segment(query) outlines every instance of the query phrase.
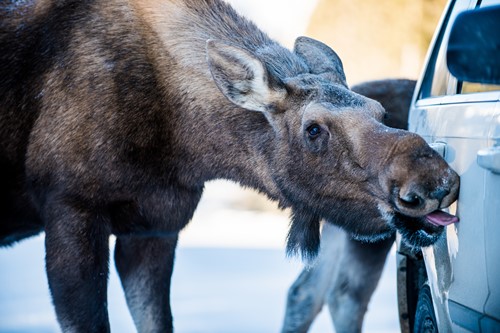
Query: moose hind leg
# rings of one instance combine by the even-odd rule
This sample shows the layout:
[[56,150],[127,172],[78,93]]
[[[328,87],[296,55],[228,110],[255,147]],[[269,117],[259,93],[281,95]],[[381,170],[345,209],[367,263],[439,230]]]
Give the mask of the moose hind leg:
[[116,241],[115,254],[115,262],[125,293],[127,303],[137,329],[139,333],[160,332],[173,332],[170,302],[170,284],[174,261],[175,249],[177,242],[177,236],[163,237],[119,236]]
[[110,332],[107,309],[107,289],[109,250],[109,224],[96,213],[84,210],[76,204],[48,201],[44,208],[44,218],[46,222],[46,235],[45,239],[46,251],[46,267],[49,284],[58,321],[63,332]]

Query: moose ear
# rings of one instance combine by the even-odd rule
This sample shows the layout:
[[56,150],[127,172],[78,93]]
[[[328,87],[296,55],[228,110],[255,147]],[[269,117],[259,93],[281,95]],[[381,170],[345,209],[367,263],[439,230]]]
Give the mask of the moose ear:
[[269,83],[268,74],[266,69],[261,61],[249,52],[243,49],[212,40],[207,40],[207,61],[213,78],[216,84],[221,91],[230,101],[239,106],[249,110],[265,112],[269,110],[269,106],[283,98],[283,91],[273,90]]
[[330,47],[323,43],[314,39],[302,36],[296,39],[293,52],[303,59],[309,67],[312,74],[332,74],[337,81],[347,87],[346,80],[341,59],[339,57]]

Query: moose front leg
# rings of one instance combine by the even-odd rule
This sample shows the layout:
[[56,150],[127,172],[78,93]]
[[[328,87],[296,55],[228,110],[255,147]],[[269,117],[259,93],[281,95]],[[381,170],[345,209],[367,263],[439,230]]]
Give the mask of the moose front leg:
[[83,209],[78,205],[58,200],[57,202],[48,200],[44,208],[44,216],[46,223],[46,236],[45,240],[46,252],[46,267],[49,285],[55,307],[57,318],[63,332],[110,332],[107,309],[107,290],[109,247],[108,242],[110,233],[108,223],[97,213]]
[[170,285],[173,268],[175,249],[177,242],[177,235],[170,237],[152,237],[118,236],[115,251],[115,263],[125,292],[127,303],[137,329],[139,333],[154,332],[172,332],[173,328],[170,304]]

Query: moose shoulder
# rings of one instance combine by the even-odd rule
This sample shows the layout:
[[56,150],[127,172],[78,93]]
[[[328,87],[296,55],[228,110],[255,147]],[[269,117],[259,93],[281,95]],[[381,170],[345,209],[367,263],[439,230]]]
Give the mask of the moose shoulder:
[[47,275],[61,330],[71,332],[109,332],[106,304],[109,234],[117,235],[115,258],[132,316],[139,331],[172,331],[169,291],[177,234],[190,220],[208,179],[227,178],[258,190],[293,211],[287,251],[311,258],[319,251],[319,219],[332,221],[356,237],[367,240],[383,239],[399,229],[408,244],[417,248],[434,242],[452,218],[439,210],[455,201],[459,182],[457,174],[417,135],[381,125],[384,110],[379,103],[348,90],[340,59],[328,46],[303,36],[297,39],[293,52],[282,47],[220,0],[111,1],[43,0],[0,3],[0,78],[0,170],[0,245],[8,245],[45,229]]

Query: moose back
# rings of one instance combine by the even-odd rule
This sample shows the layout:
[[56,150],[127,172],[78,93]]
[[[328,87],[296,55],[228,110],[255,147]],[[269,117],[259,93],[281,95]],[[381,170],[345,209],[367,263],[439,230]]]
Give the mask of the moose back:
[[311,260],[319,249],[319,223],[322,218],[341,227],[360,240],[381,240],[399,230],[408,244],[416,248],[434,243],[452,218],[439,210],[455,201],[459,182],[457,174],[418,135],[382,126],[384,111],[380,104],[349,90],[339,57],[328,46],[309,38],[299,36],[292,51],[285,49],[220,0],[40,0],[36,1],[3,1],[0,6],[0,245],[9,245],[45,230],[47,276],[58,320],[64,332],[109,332],[106,293],[109,255],[108,240],[111,233],[117,236],[115,252],[116,264],[134,322],[139,332],[168,332],[172,330],[169,292],[177,234],[192,217],[206,181],[219,178],[230,179],[261,192],[293,210],[287,251]]

